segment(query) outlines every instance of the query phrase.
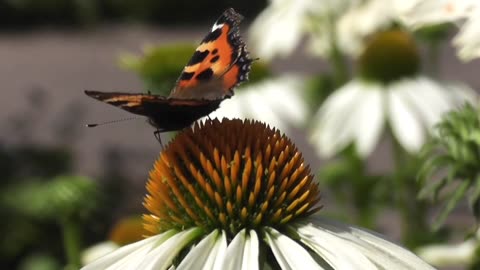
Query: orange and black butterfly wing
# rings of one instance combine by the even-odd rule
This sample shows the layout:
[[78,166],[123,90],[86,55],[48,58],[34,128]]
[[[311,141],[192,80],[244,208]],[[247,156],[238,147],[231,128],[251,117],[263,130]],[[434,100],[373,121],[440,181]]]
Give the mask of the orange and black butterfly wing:
[[167,98],[162,96],[145,94],[135,94],[115,92],[84,91],[87,95],[98,100],[125,110],[132,113],[149,117],[149,122],[161,132],[179,130],[191,125],[196,120],[209,114],[218,108],[221,100],[199,100],[183,99]]
[[233,88],[242,82],[248,79],[248,75],[252,61],[249,57],[246,47],[239,34],[239,24],[243,18],[231,8],[225,11],[215,23],[210,31],[197,48],[194,54],[183,70],[176,84],[169,97],[183,99],[210,99],[208,100],[222,99],[233,95]]

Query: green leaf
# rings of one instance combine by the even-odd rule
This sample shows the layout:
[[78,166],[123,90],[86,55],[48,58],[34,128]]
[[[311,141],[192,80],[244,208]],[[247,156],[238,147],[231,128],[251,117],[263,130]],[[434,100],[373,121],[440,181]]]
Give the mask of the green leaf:
[[425,162],[419,171],[417,175],[417,180],[421,182],[421,183],[425,182],[425,180],[429,179],[437,170],[448,164],[452,161],[451,157],[446,155],[439,155],[432,158],[431,158]]
[[473,190],[468,198],[469,201],[469,205],[472,207],[474,203],[475,203],[479,200],[480,196],[480,174],[478,174],[473,184]]
[[11,210],[28,217],[41,220],[49,219],[57,220],[74,216],[82,218],[89,214],[97,205],[99,197],[98,188],[94,182],[84,177],[74,176],[59,176],[47,182],[36,180],[30,182],[18,184],[7,189],[0,194],[0,200],[2,204]]
[[443,178],[437,181],[436,181],[431,184],[424,187],[419,191],[417,198],[423,200],[423,199],[432,198],[434,201],[437,197],[438,192],[445,186],[447,181],[446,178]]
[[433,228],[434,230],[438,230],[444,223],[449,214],[455,207],[458,203],[464,196],[469,187],[469,182],[467,181],[463,181],[452,193],[446,204],[442,210],[434,223]]

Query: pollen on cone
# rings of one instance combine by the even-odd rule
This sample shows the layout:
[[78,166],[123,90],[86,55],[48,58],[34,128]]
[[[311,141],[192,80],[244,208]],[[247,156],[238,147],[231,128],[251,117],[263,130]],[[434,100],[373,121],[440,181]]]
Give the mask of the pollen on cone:
[[199,225],[207,230],[222,229],[232,236],[244,228],[254,229],[259,226],[278,226],[297,218],[307,216],[320,209],[318,203],[320,199],[318,186],[295,146],[289,139],[278,131],[256,121],[229,120],[225,119],[221,122],[216,118],[182,131],[167,146],[155,163],[150,173],[144,205],[150,213],[144,215],[145,228],[154,235],[172,229],[182,230]]

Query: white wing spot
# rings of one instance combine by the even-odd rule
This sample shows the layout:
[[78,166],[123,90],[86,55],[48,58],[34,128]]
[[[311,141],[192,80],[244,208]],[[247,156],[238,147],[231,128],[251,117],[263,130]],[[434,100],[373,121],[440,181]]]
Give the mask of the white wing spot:
[[214,24],[212,28],[212,32],[213,32],[218,29],[220,29],[225,25],[223,24]]

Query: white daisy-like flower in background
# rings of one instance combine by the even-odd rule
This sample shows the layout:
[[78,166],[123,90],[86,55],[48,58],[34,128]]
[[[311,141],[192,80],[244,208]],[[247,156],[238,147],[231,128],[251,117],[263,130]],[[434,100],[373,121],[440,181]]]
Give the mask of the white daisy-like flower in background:
[[140,241],[123,247],[82,268],[86,270],[99,269],[222,269],[338,269],[434,269],[411,252],[375,234],[356,227],[335,222],[315,215],[320,208],[318,203],[320,199],[318,183],[314,180],[297,149],[287,137],[259,122],[235,120],[213,120],[182,131],[164,150],[155,164],[147,185],[148,194],[144,204],[150,213],[144,216],[145,226],[153,235]]
[[220,119],[225,118],[238,118],[242,119],[253,118],[266,123],[281,130],[288,130],[289,127],[303,128],[309,116],[307,105],[305,102],[303,93],[306,87],[305,79],[301,77],[292,75],[284,75],[277,78],[263,80],[257,83],[248,85],[237,90],[234,97],[223,101],[219,109],[210,114],[209,118],[216,118]]
[[314,23],[317,34],[323,37],[329,37],[330,33],[317,28],[322,28],[325,24],[330,23],[340,13],[344,12],[347,7],[353,3],[360,2],[357,0],[327,0],[323,1],[313,0],[271,0],[266,9],[260,13],[250,27],[250,46],[257,56],[265,60],[270,60],[275,57],[289,55],[299,44],[302,38],[306,34],[310,34],[312,30],[312,23]]
[[400,17],[405,24],[415,28],[449,22],[453,22],[460,27],[460,31],[454,39],[453,44],[457,47],[459,57],[463,60],[468,61],[480,56],[480,1],[476,0],[409,0],[400,10]]
[[329,157],[337,153],[353,142],[359,154],[363,157],[368,156],[375,148],[387,123],[391,128],[393,135],[403,148],[409,152],[414,153],[420,150],[433,126],[441,119],[442,114],[461,105],[466,101],[473,101],[475,96],[474,91],[464,84],[446,83],[438,82],[418,73],[419,65],[418,53],[413,41],[407,33],[400,31],[387,31],[374,37],[360,57],[360,67],[359,76],[346,84],[329,96],[314,117],[311,140],[320,155]]
[[476,255],[476,251],[480,244],[479,239],[479,231],[477,231],[476,236],[468,239],[461,243],[455,244],[433,244],[421,247],[416,250],[417,254],[426,261],[438,267],[450,267],[467,266],[471,264],[474,260]]
[[[393,6],[395,1],[391,0],[371,0],[365,1],[349,8],[338,20],[336,27],[337,42],[340,50],[344,53],[356,56],[362,51],[365,44],[365,40],[371,35],[379,31],[385,30],[389,28],[395,20],[397,14],[395,9]],[[315,51],[317,43],[313,42],[311,45],[312,50]]]
[[423,76],[410,77],[386,84],[379,82],[366,81],[359,78],[351,81],[333,93],[324,103],[313,120],[314,125],[311,140],[316,147],[320,155],[329,157],[339,152],[351,143],[355,143],[358,153],[365,158],[375,149],[387,122],[389,124],[395,137],[404,149],[412,153],[418,152],[423,145],[431,129],[441,118],[444,113],[457,107],[468,100],[472,100],[473,90],[461,85],[450,83],[446,85]]

